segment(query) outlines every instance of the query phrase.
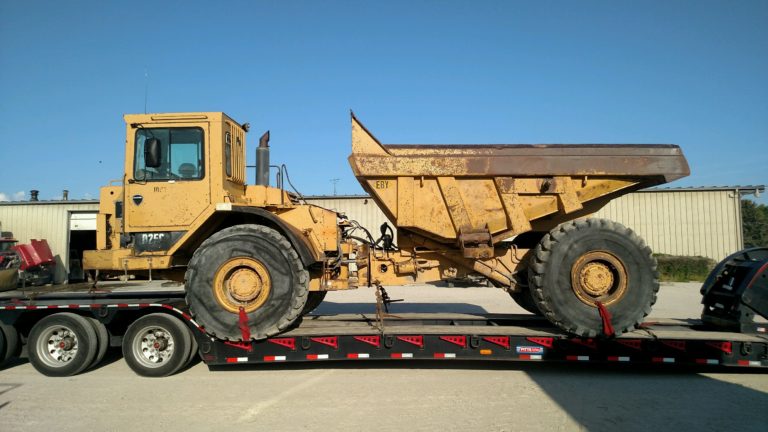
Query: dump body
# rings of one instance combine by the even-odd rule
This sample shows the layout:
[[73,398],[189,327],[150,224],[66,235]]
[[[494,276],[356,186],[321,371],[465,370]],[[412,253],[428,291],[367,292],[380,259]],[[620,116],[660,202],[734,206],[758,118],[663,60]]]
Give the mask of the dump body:
[[665,183],[689,175],[689,168],[680,148],[672,145],[382,145],[357,119],[353,118],[351,167],[359,182],[401,231],[405,230],[444,244],[453,244],[461,247],[466,257],[488,257],[495,242],[530,231],[546,231],[563,222],[595,212],[611,199],[635,190]]

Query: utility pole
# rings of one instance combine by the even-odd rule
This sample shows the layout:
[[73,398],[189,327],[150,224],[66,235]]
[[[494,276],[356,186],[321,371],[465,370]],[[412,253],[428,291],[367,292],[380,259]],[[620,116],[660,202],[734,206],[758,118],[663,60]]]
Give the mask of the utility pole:
[[337,191],[336,189],[337,183],[341,180],[338,178],[332,178],[334,179],[330,179],[330,181],[333,185],[333,195],[335,196],[337,195]]

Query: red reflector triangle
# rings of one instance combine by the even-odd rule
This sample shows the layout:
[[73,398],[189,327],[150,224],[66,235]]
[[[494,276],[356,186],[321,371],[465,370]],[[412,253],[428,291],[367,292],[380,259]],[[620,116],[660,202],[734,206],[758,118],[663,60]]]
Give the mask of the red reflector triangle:
[[546,337],[526,337],[527,340],[543,346],[545,347],[552,348],[553,344],[554,338]]
[[466,347],[466,336],[440,336],[440,339],[457,345],[462,347],[462,348]]
[[715,348],[727,354],[731,354],[732,352],[732,344],[729,340],[725,342],[706,342],[706,344]]
[[487,341],[494,344],[501,346],[507,349],[511,348],[510,347],[510,338],[509,336],[505,336],[497,337],[492,336],[490,337],[483,337],[483,340]]
[[380,336],[376,335],[374,336],[354,336],[353,338],[356,340],[366,343],[375,347],[380,347]]
[[424,346],[423,340],[423,336],[419,335],[420,336],[398,336],[396,337],[397,339],[420,347],[420,348]]
[[666,341],[662,340],[661,343],[668,346],[678,350],[681,351],[685,351],[686,349],[686,342],[684,341]]
[[334,349],[338,347],[338,339],[337,335],[332,337],[316,337],[310,338],[310,340],[315,342],[329,346],[334,348]]
[[573,338],[569,340],[575,344],[584,346],[588,347],[592,349],[597,349],[597,342],[593,339],[589,338],[587,339],[577,338]]
[[272,339],[267,339],[268,342],[282,346],[286,347],[292,350],[295,350],[296,345],[295,340],[295,338],[276,338]]
[[642,341],[637,339],[617,339],[614,341],[620,344],[637,350],[640,350],[642,346]]

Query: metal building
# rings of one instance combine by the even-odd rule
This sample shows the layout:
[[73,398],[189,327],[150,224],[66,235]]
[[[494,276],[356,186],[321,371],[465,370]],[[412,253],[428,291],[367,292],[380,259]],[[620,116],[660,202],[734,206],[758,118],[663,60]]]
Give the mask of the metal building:
[[[60,283],[67,281],[71,271],[78,272],[83,249],[95,249],[96,214],[98,210],[98,201],[15,201],[11,202],[0,202],[0,229],[5,232],[11,232],[20,244],[28,243],[32,239],[46,239],[56,261],[56,269],[53,282]],[[71,274],[72,278],[81,279],[81,274]]]
[[[621,223],[633,229],[650,245],[654,252],[672,255],[703,256],[719,261],[727,255],[743,248],[743,241],[740,199],[744,196],[764,192],[764,186],[730,186],[724,187],[674,188],[661,188],[638,191],[615,199],[594,215]],[[315,196],[306,198],[311,203],[344,213],[367,228],[376,238],[379,234],[379,226],[384,222],[394,223],[388,220],[369,196]]]
[[[629,194],[612,201],[595,215],[623,223],[642,236],[655,252],[673,255],[702,256],[718,260],[743,247],[740,199],[744,196],[764,192],[764,186],[649,189]],[[79,268],[83,250],[95,248],[96,214],[98,210],[98,201],[22,201],[0,202],[0,230],[11,232],[20,243],[27,243],[32,239],[47,239],[57,263],[55,282],[60,283],[69,279],[80,279],[83,271]],[[306,197],[308,202],[344,213],[367,228],[376,239],[379,235],[379,227],[388,220],[370,197],[362,195],[347,196],[320,196]]]

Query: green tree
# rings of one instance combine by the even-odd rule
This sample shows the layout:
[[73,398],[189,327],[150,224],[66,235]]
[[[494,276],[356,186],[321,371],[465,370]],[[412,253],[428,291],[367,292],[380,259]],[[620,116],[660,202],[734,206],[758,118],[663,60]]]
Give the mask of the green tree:
[[745,199],[741,201],[742,219],[744,242],[744,247],[768,247],[768,206],[761,204],[757,204],[753,201]]

